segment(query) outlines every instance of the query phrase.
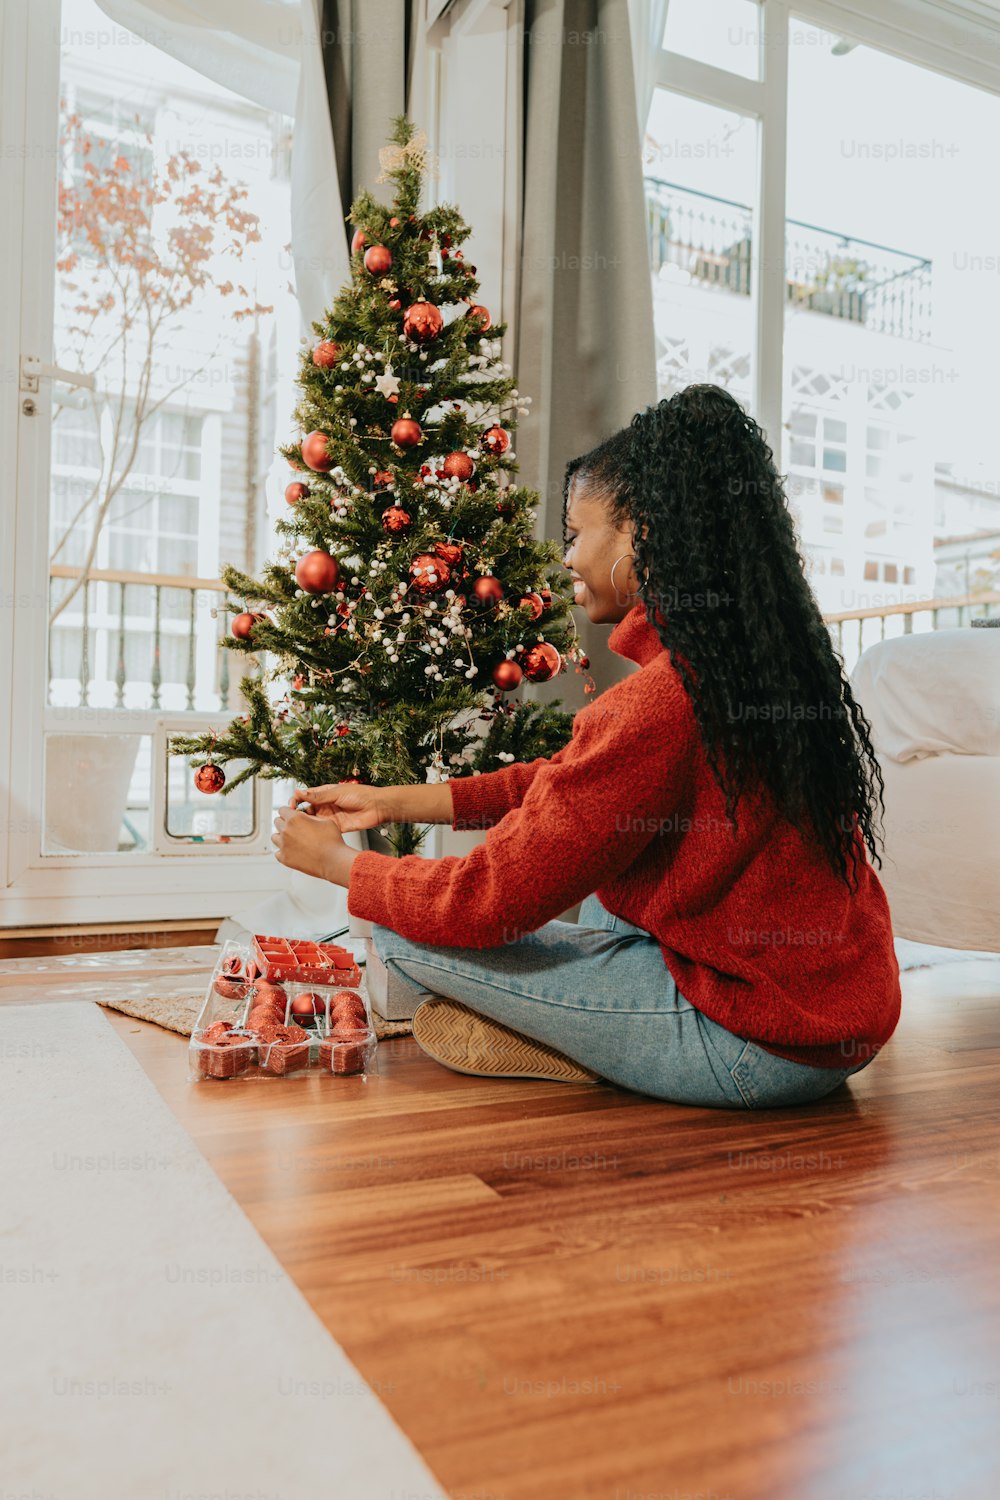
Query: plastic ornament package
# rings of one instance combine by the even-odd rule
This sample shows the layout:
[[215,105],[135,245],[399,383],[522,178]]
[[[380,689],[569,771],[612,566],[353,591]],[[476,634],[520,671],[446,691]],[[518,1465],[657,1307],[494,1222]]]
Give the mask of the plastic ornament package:
[[255,935],[251,944],[226,943],[216,963],[188,1046],[190,1080],[363,1076],[373,1069],[377,1054],[377,1039],[368,1001],[361,987],[361,972],[348,950],[332,945]]

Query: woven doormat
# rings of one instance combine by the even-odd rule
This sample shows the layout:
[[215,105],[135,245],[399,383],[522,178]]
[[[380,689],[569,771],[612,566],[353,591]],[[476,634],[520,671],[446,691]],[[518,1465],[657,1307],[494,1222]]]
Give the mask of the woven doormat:
[[[177,994],[106,994],[100,998],[99,1004],[132,1017],[152,1022],[163,1028],[190,1037],[204,998],[204,984],[196,990],[180,986]],[[373,1011],[376,1034],[379,1039],[410,1034],[412,1029],[411,1020],[387,1021]],[[173,989],[174,985],[163,987]]]

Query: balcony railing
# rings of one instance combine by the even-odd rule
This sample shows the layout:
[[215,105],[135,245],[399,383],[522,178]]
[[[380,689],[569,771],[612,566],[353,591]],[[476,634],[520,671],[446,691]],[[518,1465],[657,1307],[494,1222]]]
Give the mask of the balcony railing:
[[[231,672],[230,651],[213,644],[206,650],[205,641],[217,642],[228,630],[227,586],[217,579],[93,568],[87,573],[74,600],[49,632],[48,701],[52,701],[54,634],[62,628],[71,636],[79,635],[80,648],[77,675],[80,707],[90,707],[93,689],[114,684],[114,707],[159,709],[165,681],[183,686],[184,710],[239,709],[239,678],[254,669],[252,660],[239,663],[239,670]],[[53,584],[80,577],[79,567],[52,563],[49,570],[50,610],[55,602]],[[184,659],[183,676],[163,676],[163,647],[168,641],[175,657]],[[109,645],[115,656],[114,674],[93,669],[96,643],[103,645],[105,662],[109,661]],[[126,703],[126,688],[138,682],[148,689],[146,704]],[[142,655],[147,657],[145,670],[135,673],[135,641],[142,642]],[[133,672],[128,671],[128,655],[132,654]]]
[[[942,628],[965,627],[974,617],[992,618],[995,607],[1000,605],[1000,591],[988,591],[982,593],[925,600],[825,614],[823,618],[829,629],[835,646],[847,670],[851,670],[862,652],[876,641],[886,639],[886,623],[897,617],[901,619],[901,628],[896,634],[911,635],[915,616],[930,615],[930,631]],[[878,622],[877,632],[870,622]],[[857,630],[844,630],[856,624]]]
[[[789,218],[786,222],[785,265],[786,300],[790,305],[861,324],[876,332],[923,343],[930,338],[931,261]],[[699,282],[723,287],[740,295],[750,295],[753,215],[749,206],[647,176],[645,183],[650,262],[654,272],[671,263]]]

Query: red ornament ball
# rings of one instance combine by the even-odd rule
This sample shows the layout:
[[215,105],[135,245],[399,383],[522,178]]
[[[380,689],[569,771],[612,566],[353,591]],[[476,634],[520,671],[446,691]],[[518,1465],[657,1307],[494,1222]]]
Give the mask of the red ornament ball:
[[530,618],[535,621],[542,615],[544,607],[543,601],[540,595],[536,592],[531,592],[522,597],[519,602],[519,607],[523,610],[530,610]]
[[258,977],[254,979],[253,988],[253,1000],[255,1005],[266,1004],[274,1006],[281,1009],[283,1015],[288,996],[283,986],[273,981]]
[[333,341],[323,340],[312,350],[312,361],[315,366],[325,369],[331,369],[337,361],[340,352],[339,345]]
[[462,547],[458,543],[446,542],[440,542],[435,545],[435,555],[448,564],[449,568],[454,569],[461,563],[463,555]]
[[401,306],[401,301],[397,298],[390,298],[388,305],[392,310],[399,310]]
[[424,301],[419,301],[410,305],[404,314],[403,331],[408,338],[415,342],[421,343],[430,341],[439,335],[443,326],[443,319],[440,311],[434,304]]
[[289,505],[294,505],[306,499],[310,496],[311,492],[307,485],[299,481],[295,481],[288,484],[284,491],[284,498]]
[[391,506],[382,513],[381,520],[383,528],[388,534],[400,534],[407,531],[412,523],[412,517],[404,510],[395,506]]
[[317,430],[310,433],[303,440],[301,445],[302,457],[307,466],[317,472],[326,472],[334,467],[334,459],[329,450],[329,440],[325,434]]
[[510,446],[510,436],[500,425],[494,425],[483,434],[480,439],[481,445],[488,453],[498,456],[506,452]]
[[211,794],[219,792],[224,785],[226,779],[224,771],[219,766],[209,763],[199,768],[194,774],[194,783],[197,789],[205,794]]
[[368,243],[366,234],[361,229],[357,229],[352,237],[351,246],[351,254],[354,255]]
[[392,252],[387,247],[380,245],[373,245],[364,252],[364,266],[372,275],[383,275],[387,273],[393,264]]
[[233,619],[229,632],[237,639],[246,639],[250,638],[254,626],[257,622],[266,618],[263,614],[257,613],[243,612]]
[[336,586],[339,574],[339,568],[336,559],[322,549],[316,549],[304,555],[296,565],[295,576],[298,586],[308,593],[319,594],[331,592]]
[[491,315],[485,306],[478,304],[471,304],[465,316],[469,319],[477,322],[480,333],[487,331],[492,325]]
[[220,975],[213,982],[213,989],[222,997],[228,999],[243,999],[245,994],[245,984],[234,976]]
[[503,589],[499,579],[492,575],[485,575],[478,578],[473,585],[472,592],[474,598],[481,606],[494,606],[503,596]]
[[514,689],[521,683],[523,674],[520,666],[514,660],[505,660],[497,665],[493,670],[492,675],[493,680],[497,687],[506,692]]
[[549,610],[552,605],[552,597],[551,590],[548,586],[544,586],[538,591],[543,605],[543,610]]
[[307,993],[296,996],[291,1002],[291,1014],[296,1017],[309,1017],[323,1014],[326,1008],[325,1001],[318,993]]
[[451,573],[448,564],[442,559],[432,554],[416,554],[410,565],[410,574],[416,588],[422,592],[431,593],[446,586],[450,580]]
[[449,477],[456,477],[464,482],[472,478],[475,467],[472,458],[465,452],[456,451],[448,454],[444,459],[442,467],[444,474]]
[[393,423],[390,434],[392,441],[401,448],[408,448],[415,447],[421,441],[423,434],[419,423],[408,417],[403,417],[398,419]]
[[557,649],[549,642],[540,642],[528,649],[522,656],[522,664],[525,675],[533,682],[545,682],[556,676],[563,666],[562,659]]

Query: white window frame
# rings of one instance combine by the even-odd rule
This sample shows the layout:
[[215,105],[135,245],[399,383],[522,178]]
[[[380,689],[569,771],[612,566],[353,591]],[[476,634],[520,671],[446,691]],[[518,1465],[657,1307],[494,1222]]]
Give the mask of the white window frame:
[[[48,577],[47,515],[51,437],[51,382],[43,378],[30,396],[19,388],[19,361],[12,359],[0,412],[0,449],[8,456],[4,535],[8,545],[0,550],[0,697],[5,727],[2,750],[4,807],[0,823],[0,930],[60,923],[142,922],[228,914],[232,908],[270,896],[282,883],[272,853],[131,854],[40,856],[44,734],[51,727],[87,734],[109,732],[108,709],[74,711],[71,725],[64,710],[46,708],[46,632],[37,621],[47,617]],[[59,52],[51,43],[59,34],[60,0],[6,0],[0,10],[0,133],[6,141],[26,143],[20,157],[9,157],[0,180],[0,331],[4,349],[37,358],[52,348],[55,235],[53,204],[58,163]],[[154,734],[164,710],[114,711],[112,730]],[[260,825],[270,825],[270,783],[261,786]],[[23,416],[22,402],[33,401],[36,415]]]

